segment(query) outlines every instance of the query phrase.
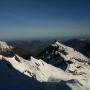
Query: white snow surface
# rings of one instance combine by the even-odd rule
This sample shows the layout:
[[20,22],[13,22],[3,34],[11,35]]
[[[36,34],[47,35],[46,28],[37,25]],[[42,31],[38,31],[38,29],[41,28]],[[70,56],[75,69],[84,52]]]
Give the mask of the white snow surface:
[[57,47],[58,45],[59,49],[60,50],[64,50],[69,54],[65,56],[62,56],[65,58],[66,56],[66,60],[75,59],[73,58],[79,59],[83,59],[80,61],[84,62],[82,61],[88,61],[88,58],[79,52],[70,47],[66,46],[62,44],[57,41],[57,43],[56,41],[53,45],[52,43],[52,46],[56,46]]
[[40,82],[55,82],[66,81],[68,85],[72,88],[75,88],[72,90],[76,90],[78,88],[76,88],[78,83],[77,82],[76,86],[73,84],[68,83],[67,81],[72,80],[77,80],[80,84],[81,86],[82,84],[84,89],[82,90],[89,88],[90,84],[89,86],[90,80],[90,68],[89,66],[86,68],[87,74],[83,75],[73,75],[70,73],[66,72],[59,68],[57,68],[44,62],[44,61],[40,59],[38,60],[33,57],[32,56],[30,61],[28,61],[17,55],[16,55],[12,58],[8,58],[1,55],[0,56],[0,61],[4,60],[5,61],[9,62],[12,66],[13,68],[17,70],[23,74],[35,79]]
[[[46,63],[42,60],[38,60],[33,57],[32,56],[30,61],[28,61],[26,60],[21,57],[20,57],[17,55],[12,58],[3,57],[4,59],[5,60],[11,63],[12,66],[17,70],[24,74],[30,76],[28,77],[32,77],[36,79],[41,82],[50,82],[58,80],[64,80],[67,81],[65,80],[70,80],[72,76],[72,75],[66,73],[62,70]],[[14,58],[16,57],[21,61],[18,61]]]
[[[30,61],[26,60],[21,57],[17,55],[16,55],[13,57],[7,57],[0,55],[0,62],[6,61],[6,62],[10,63],[9,66],[7,63],[3,65],[8,65],[4,68],[7,68],[7,66],[12,69],[5,71],[7,72],[11,72],[9,74],[9,81],[10,79],[15,80],[11,78],[13,78],[13,73],[12,75],[13,71],[12,68],[13,68],[24,75],[25,75],[36,80],[40,82],[45,82],[49,83],[50,81],[50,83],[55,82],[65,81],[67,85],[71,88],[73,89],[71,90],[78,90],[76,89],[83,90],[90,90],[90,64],[89,66],[88,61],[89,59],[80,53],[76,51],[72,48],[71,48],[59,43],[60,42],[55,42],[57,43],[52,44],[52,46],[59,47],[59,50],[66,50],[64,51],[68,53],[68,55],[65,55],[61,53],[58,50],[57,53],[58,53],[63,57],[65,61],[69,61],[68,60],[73,62],[73,63],[68,65],[68,67],[66,71],[64,71],[61,69],[53,66],[49,64],[48,64],[42,60],[40,58],[39,60],[34,58],[35,57],[31,57]],[[3,42],[3,48],[8,48],[9,50],[9,48],[5,42]],[[75,81],[75,83],[71,83],[68,81],[73,80]],[[5,67],[1,64],[0,64],[0,67]],[[4,71],[2,70],[4,69],[0,69],[0,71],[1,71],[6,72]],[[4,80],[4,76],[3,74],[3,78]],[[1,82],[5,82],[3,81],[5,80],[1,81]],[[1,40],[0,43],[2,43]],[[49,88],[48,90],[50,90]],[[1,73],[3,72],[0,72]]]
[[[79,52],[70,47],[64,45],[58,42],[54,42],[56,43],[52,44],[52,46],[57,47],[59,47],[59,51],[58,49],[57,53],[60,54],[61,57],[64,58],[64,59],[66,62],[69,61],[73,62],[70,64],[68,64],[68,67],[66,71],[67,71],[73,74],[82,76],[86,74],[88,71],[89,64],[88,63],[90,62],[89,58],[88,58]],[[60,52],[61,51],[63,50],[68,54],[66,55]],[[85,77],[86,77],[86,76],[85,75]]]

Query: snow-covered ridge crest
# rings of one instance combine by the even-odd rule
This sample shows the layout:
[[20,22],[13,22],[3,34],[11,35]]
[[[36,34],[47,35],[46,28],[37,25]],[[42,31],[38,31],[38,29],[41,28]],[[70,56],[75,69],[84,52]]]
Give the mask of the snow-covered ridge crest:
[[[80,87],[82,87],[86,88],[86,89],[80,89],[83,90],[87,90],[88,87],[89,88],[90,88],[90,84],[89,86],[90,80],[90,65],[88,58],[79,52],[70,47],[68,47],[62,44],[57,41],[48,47],[42,54],[43,58],[37,59],[31,56],[30,60],[29,61],[17,55],[15,55],[12,57],[7,57],[0,55],[0,72],[4,72],[3,73],[3,74],[1,73],[2,77],[5,77],[1,79],[1,75],[0,78],[0,82],[1,82],[8,79],[9,80],[14,80],[18,78],[15,78],[15,72],[17,71],[21,73],[22,74],[17,74],[19,75],[23,74],[24,75],[30,77],[28,78],[33,78],[35,80],[40,82],[41,83],[49,83],[53,82],[58,83],[62,81],[65,81],[69,87],[70,86],[71,88],[75,88],[79,87],[74,85],[80,85]],[[9,45],[8,47],[8,44],[4,42],[2,42],[2,47],[5,49],[11,49]],[[59,66],[55,67],[52,65],[50,64],[53,63],[61,65],[59,68]],[[47,63],[42,59],[45,59],[46,56],[48,58],[46,58],[48,62]],[[66,67],[64,71],[61,67],[65,66],[66,64]],[[70,84],[70,83],[68,82],[72,81],[75,82]],[[78,90],[76,89],[75,89],[73,90]]]
[[[10,68],[7,72],[9,73],[9,77],[7,78],[12,78],[13,76],[13,71],[12,67],[13,68],[17,70],[21,73],[31,78],[38,80],[40,82],[55,82],[66,81],[66,82],[70,80],[74,80],[77,81],[82,85],[86,85],[86,82],[90,82],[88,81],[90,77],[89,78],[88,74],[84,75],[73,75],[70,73],[66,72],[59,68],[57,68],[49,64],[48,64],[42,60],[40,59],[36,59],[33,57],[31,57],[30,61],[28,61],[17,55],[15,55],[15,56],[11,58],[12,57],[8,58],[1,55],[0,56],[0,63],[1,61],[5,61],[8,63],[4,64],[5,66],[2,67],[6,67],[7,64],[8,69],[9,68]],[[87,67],[86,71],[88,69]],[[4,75],[3,76],[4,78]]]
[[63,50],[68,54],[66,55],[67,59],[68,59],[72,58],[72,60],[74,56],[76,58],[79,59],[79,58],[82,59],[82,63],[84,61],[88,61],[88,58],[79,52],[70,47],[66,46],[62,44],[57,41],[58,42],[53,43],[52,46],[54,47],[58,47],[59,51],[62,50],[63,52]]
[[58,47],[57,53],[66,61],[67,61],[68,65],[67,71],[68,71],[76,75],[80,74],[78,75],[82,74],[81,75],[87,72],[87,66],[89,66],[89,62],[90,62],[88,58],[79,52],[70,47],[66,46],[62,44],[57,41],[58,42],[56,42],[53,44],[51,45],[54,47]]
[[88,69],[89,65],[90,67],[89,62],[90,62],[88,58],[79,52],[70,47],[66,46],[62,44],[57,41],[58,42],[55,42],[44,50],[39,56],[39,58],[41,58],[46,61],[46,62],[56,66],[57,67],[62,68],[60,69],[66,70],[64,71],[72,74],[72,75],[77,76],[77,75],[81,77],[87,77]]
[[19,71],[20,72],[24,74],[37,80],[41,82],[53,82],[51,81],[56,82],[61,80],[65,81],[73,79],[77,79],[78,81],[78,78],[73,76],[73,75],[70,74],[65,72],[59,68],[57,68],[51,65],[46,63],[42,60],[40,59],[38,60],[33,57],[32,56],[30,61],[28,61],[26,60],[21,57],[20,57],[17,55],[16,55],[12,58],[8,58],[3,56],[1,57],[3,61],[4,60],[10,63],[12,67]]
[[40,60],[42,59],[38,60],[33,57],[32,56],[30,61],[28,61],[26,60],[21,57],[20,57],[17,55],[16,55],[12,58],[8,58],[3,56],[3,58],[2,56],[3,60],[5,60],[9,62],[13,67],[14,68],[24,74],[28,76],[36,79],[41,82],[49,82],[53,80],[53,81],[60,80],[66,80],[64,81],[69,80],[71,79],[69,78],[71,77],[67,78],[67,74],[62,70],[46,63],[42,60]]

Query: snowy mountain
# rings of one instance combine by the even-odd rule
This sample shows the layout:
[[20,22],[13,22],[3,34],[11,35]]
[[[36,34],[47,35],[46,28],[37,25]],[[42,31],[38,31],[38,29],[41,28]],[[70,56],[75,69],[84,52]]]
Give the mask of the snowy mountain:
[[[45,90],[52,90],[52,86],[53,88],[53,90],[58,90],[62,87],[64,88],[60,89],[63,90],[66,88],[70,88],[65,90],[77,90],[77,88],[82,89],[80,90],[85,90],[86,86],[86,83],[89,82],[87,77],[77,75],[73,75],[70,73],[66,72],[59,68],[57,68],[51,65],[46,63],[42,60],[40,59],[38,60],[32,57],[31,57],[30,61],[28,61],[17,55],[13,56],[15,57],[9,58],[5,57],[1,55],[0,58],[0,86],[3,86],[8,84],[10,87],[10,85],[15,86],[20,85],[21,88],[27,88],[27,87],[29,88],[31,87],[35,89],[33,90],[36,90],[36,87],[34,87],[35,83],[39,89],[39,90],[43,88]],[[89,74],[86,75],[89,77]],[[64,87],[65,86],[66,84],[66,87]],[[25,84],[24,82],[25,80]],[[63,86],[61,85],[65,85]],[[26,89],[28,90],[30,89]],[[24,87],[23,86],[24,84]]]
[[87,71],[87,67],[89,66],[90,62],[90,60],[85,56],[79,52],[70,47],[68,47],[58,42],[56,42],[54,43],[47,48],[42,52],[40,54],[38,57],[41,58],[46,62],[62,69],[66,71],[67,72],[72,73],[74,75],[81,75],[79,76],[85,75],[85,74]]
[[14,47],[8,45],[6,42],[2,41],[0,41],[0,50],[3,51],[10,50]]
[[[34,58],[32,56],[30,61],[28,61],[22,58],[17,55],[16,54],[13,58],[9,58],[2,56],[1,57],[1,61],[4,61],[9,62],[8,66],[10,67],[8,68],[12,68],[10,69],[14,68],[24,74],[35,79],[36,79],[41,82],[49,82],[53,80],[53,81],[56,80],[65,80],[63,79],[68,80],[70,79],[66,77],[67,75],[64,71],[60,69],[46,63],[42,60],[40,60],[42,59],[38,60]],[[57,78],[56,76],[57,74]],[[55,72],[57,73],[54,73]]]
[[12,57],[6,57],[2,55],[0,55],[0,90],[6,89],[4,87],[8,88],[6,87],[12,88],[17,87],[21,90],[41,90],[77,90],[77,89],[82,90],[89,90],[90,88],[90,64],[89,59],[80,53],[76,51],[72,48],[66,46],[58,42],[55,42],[44,50],[38,57],[43,59],[37,59],[31,56],[30,60],[29,61],[24,59],[21,57],[17,55],[15,55]]
[[6,42],[2,41],[0,41],[0,54],[4,55],[5,56],[12,56],[13,52],[12,51],[13,47],[12,46],[7,44]]

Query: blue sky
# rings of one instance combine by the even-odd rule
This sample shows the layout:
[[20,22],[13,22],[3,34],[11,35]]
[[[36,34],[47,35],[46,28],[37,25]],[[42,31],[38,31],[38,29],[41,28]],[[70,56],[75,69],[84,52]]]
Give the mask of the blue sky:
[[32,38],[46,38],[63,37],[89,37],[90,35],[90,0],[0,0],[0,39],[15,39]]

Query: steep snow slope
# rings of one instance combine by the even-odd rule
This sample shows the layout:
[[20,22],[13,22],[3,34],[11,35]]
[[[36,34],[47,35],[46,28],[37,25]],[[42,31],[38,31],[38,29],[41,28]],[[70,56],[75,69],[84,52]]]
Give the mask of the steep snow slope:
[[[18,70],[14,68],[12,62],[11,64],[8,60],[4,60],[7,59],[2,56],[0,56],[0,90],[45,90],[44,87],[44,85],[43,85],[39,82],[36,80],[31,78],[26,75],[25,76],[22,72],[21,74],[19,70],[22,68],[18,68],[20,69]],[[13,61],[13,58],[12,59]]]
[[[23,86],[24,84],[28,87],[30,88],[32,86],[36,84],[37,85],[39,86],[36,87],[35,85],[35,88],[39,87],[40,86],[42,90],[42,88],[43,86],[43,89],[48,90],[58,90],[62,87],[62,89],[60,90],[63,90],[67,87],[67,85],[74,90],[78,90],[76,89],[78,88],[82,90],[84,90],[88,87],[84,87],[86,86],[86,83],[90,82],[89,79],[90,77],[86,78],[83,76],[76,75],[72,75],[71,73],[66,72],[59,68],[57,68],[51,65],[46,63],[42,60],[40,59],[38,60],[32,57],[31,57],[30,61],[28,61],[22,58],[17,55],[16,55],[12,58],[8,58],[1,55],[0,56],[0,86],[2,86],[5,81],[5,84],[10,84],[8,85],[12,84],[9,82],[15,83],[13,84],[18,85],[18,83]],[[46,82],[41,84],[39,82]],[[72,89],[65,89],[67,90],[71,90]],[[28,84],[27,83],[27,82],[30,83],[30,85]],[[87,78],[89,80],[87,80],[86,80]],[[25,80],[25,84],[24,81],[24,79]],[[32,82],[34,84],[31,84]],[[25,76],[23,76],[24,74]],[[25,79],[23,78],[25,77]],[[28,77],[28,81],[27,79]],[[61,86],[63,85],[63,87]],[[65,85],[66,87],[64,87]],[[28,88],[27,90],[29,90]],[[35,81],[36,80],[38,81]]]
[[87,76],[87,75],[90,62],[90,60],[85,56],[79,52],[78,52],[72,48],[70,47],[68,47],[58,42],[56,42],[54,43],[43,51],[43,52],[40,53],[39,58],[41,58],[48,63],[60,68],[64,70],[65,70],[65,72],[71,73],[73,75],[77,77],[77,76],[80,77],[84,77],[83,81],[87,81],[85,80]]
[[2,57],[2,60],[4,60],[8,62],[12,65],[12,67],[24,74],[29,76],[30,77],[31,77],[38,80],[38,81],[43,82],[49,82],[59,80],[70,80],[71,78],[72,77],[66,77],[69,75],[70,76],[70,74],[67,74],[62,70],[46,63],[44,61],[35,59],[36,58],[31,57],[31,60],[29,61],[26,60],[16,55],[17,56],[15,56],[12,58],[10,58]]
[[[17,55],[16,55],[13,57],[7,57],[0,55],[0,90],[4,90],[1,88],[7,85],[11,86],[11,85],[15,87],[19,85],[23,87],[25,89],[20,89],[23,90],[30,90],[30,88],[33,90],[38,90],[36,89],[43,90],[41,89],[46,90],[78,90],[76,89],[83,90],[90,90],[90,62],[88,58],[82,54],[78,52],[72,48],[66,46],[58,42],[56,42],[54,43],[48,47],[42,52],[40,54],[38,58],[42,58],[40,59],[36,59],[33,57],[31,57],[30,61],[26,60],[21,57]],[[10,46],[5,42],[0,41],[0,51],[5,52],[10,51],[13,47]],[[54,67],[55,66],[57,67]]]

